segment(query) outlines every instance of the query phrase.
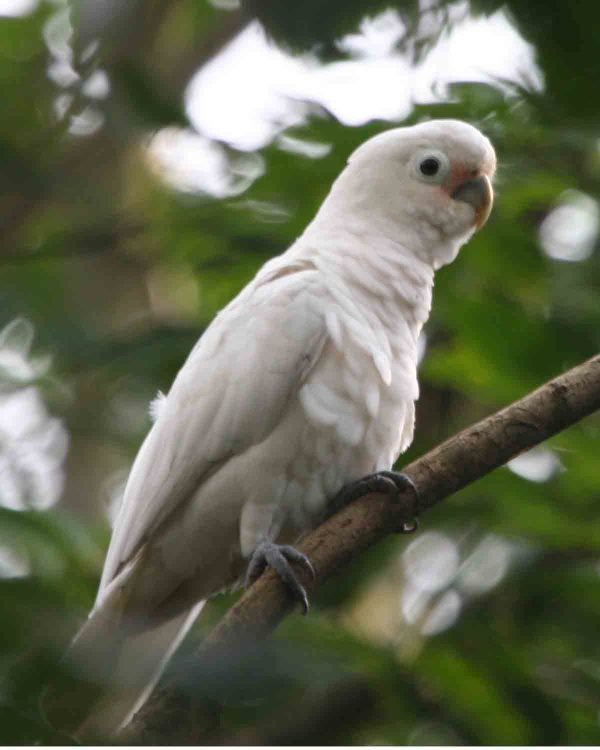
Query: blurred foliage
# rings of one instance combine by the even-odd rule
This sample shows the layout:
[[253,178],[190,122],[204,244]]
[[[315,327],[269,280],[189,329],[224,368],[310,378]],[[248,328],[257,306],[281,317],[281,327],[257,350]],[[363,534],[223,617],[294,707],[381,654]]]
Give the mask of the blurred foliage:
[[[286,130],[286,136],[333,146],[317,158],[306,158],[275,139],[260,151],[265,171],[245,192],[220,199],[170,187],[150,166],[144,150],[153,131],[187,124],[183,96],[188,80],[257,15],[271,36],[286,47],[337,61],[345,56],[334,40],[355,29],[361,18],[394,6],[407,24],[399,47],[418,60],[453,21],[448,4],[440,1],[420,16],[415,1],[341,0],[282,3],[254,0],[247,7],[225,11],[202,0],[106,2],[83,0],[72,8],[73,35],[60,36],[55,16],[71,5],[44,1],[24,17],[0,18],[0,73],[2,84],[0,199],[0,328],[21,317],[33,323],[35,338],[19,323],[0,342],[0,743],[65,742],[46,726],[37,706],[41,686],[61,669],[60,654],[92,603],[108,537],[107,509],[147,429],[146,404],[158,388],[166,389],[201,330],[268,257],[284,250],[309,221],[352,148],[390,123],[348,127],[315,105],[305,123]],[[600,621],[600,473],[597,458],[600,423],[595,416],[553,439],[545,449],[474,484],[430,513],[416,539],[392,539],[372,550],[319,592],[310,618],[289,617],[274,639],[232,669],[223,664],[202,679],[202,697],[225,702],[218,725],[207,738],[213,741],[315,741],[357,744],[595,744],[599,742],[600,662],[597,634]],[[583,195],[593,217],[600,185],[597,29],[600,7],[591,0],[574,3],[509,0],[504,6],[521,35],[534,44],[546,87],[535,94],[516,85],[455,84],[444,102],[415,108],[408,121],[431,117],[462,117],[488,132],[500,154],[496,207],[488,226],[438,278],[423,367],[416,437],[408,461],[457,430],[600,350],[600,259],[595,228],[589,248],[571,257],[544,252],[539,238],[558,208]],[[29,464],[57,431],[57,416],[69,432],[69,450],[65,462],[60,451],[43,467]],[[231,595],[212,601],[195,632],[203,634],[231,601]],[[60,503],[50,509],[41,491],[65,469]],[[111,91],[91,96],[84,83],[96,72],[107,74]],[[501,6],[497,0],[477,0],[470,12],[488,15]],[[49,71],[67,58],[79,75],[72,80]],[[248,156],[222,145],[231,165]],[[34,403],[37,423],[23,410]],[[574,236],[580,214],[570,214]],[[318,706],[336,706],[324,717]]]

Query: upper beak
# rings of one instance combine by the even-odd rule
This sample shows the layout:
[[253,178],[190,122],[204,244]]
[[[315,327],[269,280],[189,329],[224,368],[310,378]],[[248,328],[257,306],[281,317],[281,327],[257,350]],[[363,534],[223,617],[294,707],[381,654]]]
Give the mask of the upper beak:
[[490,214],[493,202],[493,192],[489,178],[485,175],[482,175],[468,180],[460,184],[451,194],[452,199],[463,201],[467,203],[473,207],[475,211],[475,223],[476,229],[480,229],[485,223]]

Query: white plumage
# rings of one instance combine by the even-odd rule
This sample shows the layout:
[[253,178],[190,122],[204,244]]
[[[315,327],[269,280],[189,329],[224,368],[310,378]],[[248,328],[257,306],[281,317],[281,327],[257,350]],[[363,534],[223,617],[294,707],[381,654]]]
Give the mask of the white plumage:
[[[73,657],[85,658],[106,633],[121,633],[105,671],[133,675],[131,688],[95,707],[84,729],[115,729],[129,717],[142,688],[157,677],[167,652],[186,634],[203,599],[238,581],[260,540],[291,541],[322,518],[328,501],[348,482],[390,467],[412,440],[417,396],[417,338],[430,310],[434,270],[455,258],[459,248],[487,217],[492,196],[480,193],[496,167],[491,143],[471,126],[455,121],[435,121],[413,127],[391,130],[365,143],[355,152],[309,227],[287,252],[267,263],[254,279],[216,318],[193,349],[167,396],[154,403],[155,422],[133,465],[107,557],[95,608],[74,645]],[[439,173],[429,176],[420,168],[426,158],[438,159]],[[154,655],[135,666],[134,643]],[[459,188],[478,179],[479,197]]]

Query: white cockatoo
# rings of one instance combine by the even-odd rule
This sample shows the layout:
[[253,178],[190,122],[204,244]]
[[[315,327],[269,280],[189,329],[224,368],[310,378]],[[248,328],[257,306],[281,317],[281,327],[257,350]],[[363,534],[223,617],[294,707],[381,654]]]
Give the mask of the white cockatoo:
[[83,732],[114,731],[127,722],[194,621],[207,598],[241,580],[250,563],[254,571],[271,564],[305,603],[305,593],[293,574],[294,563],[309,564],[290,544],[326,516],[328,504],[347,485],[366,476],[388,471],[413,438],[417,377],[417,339],[430,311],[435,270],[455,259],[461,246],[485,223],[491,208],[495,154],[491,143],[476,128],[456,120],[436,120],[383,132],[361,145],[351,156],[310,225],[285,253],[267,262],[250,283],[212,322],[191,352],[167,395],[154,404],[155,421],[135,460],[114,529],[94,610],[72,646],[71,657],[89,677],[95,671],[123,688],[97,704],[80,727]]

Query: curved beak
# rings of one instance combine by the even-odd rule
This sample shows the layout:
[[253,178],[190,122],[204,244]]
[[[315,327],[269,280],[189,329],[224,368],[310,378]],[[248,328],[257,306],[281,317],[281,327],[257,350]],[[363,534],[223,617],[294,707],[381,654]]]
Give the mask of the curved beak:
[[493,202],[493,193],[490,180],[485,174],[478,177],[470,179],[462,183],[451,193],[451,197],[455,200],[459,200],[469,204],[475,209],[475,223],[476,229],[480,229],[485,223],[490,214]]

